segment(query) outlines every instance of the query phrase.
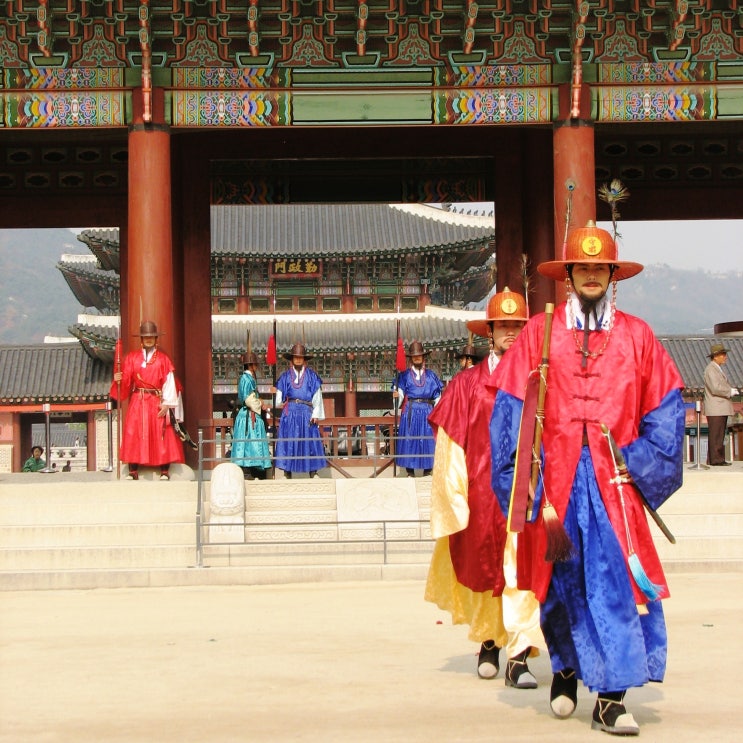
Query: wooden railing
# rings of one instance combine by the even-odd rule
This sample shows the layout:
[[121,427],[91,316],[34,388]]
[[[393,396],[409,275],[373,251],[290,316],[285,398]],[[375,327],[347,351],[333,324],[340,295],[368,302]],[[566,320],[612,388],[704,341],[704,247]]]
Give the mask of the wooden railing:
[[[328,418],[319,422],[320,431],[329,465],[348,478],[354,477],[346,470],[351,467],[367,467],[373,470],[371,477],[375,477],[394,463],[395,441],[394,428],[395,420],[393,416],[378,416],[376,417],[338,417]],[[229,460],[229,446],[233,422],[232,418],[214,418],[199,421],[199,436],[202,442],[202,458],[207,469],[219,462]],[[269,444],[273,454],[274,438],[269,438]]]

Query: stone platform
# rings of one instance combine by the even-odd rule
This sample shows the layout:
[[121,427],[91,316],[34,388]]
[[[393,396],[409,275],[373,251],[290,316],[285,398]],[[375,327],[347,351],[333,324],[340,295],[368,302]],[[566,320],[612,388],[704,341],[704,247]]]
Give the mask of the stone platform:
[[[361,580],[422,579],[426,573],[432,547],[428,525],[431,477],[427,478],[338,479],[334,478],[246,481],[245,526],[239,528],[241,539],[222,544],[209,524],[209,505],[203,507],[202,543],[197,546],[198,483],[185,477],[163,482],[144,478],[137,482],[117,480],[114,473],[0,474],[0,590],[198,585],[265,584]],[[678,541],[672,546],[654,526],[650,525],[667,571],[717,572],[743,569],[743,463],[737,462],[729,468],[698,469],[686,464],[684,486],[659,511]],[[203,484],[206,504],[211,483]]]

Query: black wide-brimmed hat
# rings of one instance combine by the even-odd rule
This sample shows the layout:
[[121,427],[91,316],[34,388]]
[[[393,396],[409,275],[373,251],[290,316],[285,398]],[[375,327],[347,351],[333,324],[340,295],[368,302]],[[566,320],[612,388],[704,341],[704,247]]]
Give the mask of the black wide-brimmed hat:
[[139,332],[134,335],[141,337],[158,337],[160,334],[157,327],[156,323],[152,321],[143,321],[140,325]]
[[260,362],[257,355],[253,352],[247,352],[241,355],[241,362],[245,365],[254,365],[258,366]]
[[283,358],[287,360],[291,361],[294,356],[302,357],[306,360],[310,360],[314,356],[307,354],[306,349],[304,345],[300,343],[295,343],[289,352],[283,354]]
[[465,345],[461,350],[456,356],[457,359],[468,358],[477,359],[479,355],[476,348],[471,345]]
[[408,348],[406,355],[407,357],[420,356],[426,356],[430,354],[430,351],[426,351],[423,346],[421,342],[416,340],[411,342]]

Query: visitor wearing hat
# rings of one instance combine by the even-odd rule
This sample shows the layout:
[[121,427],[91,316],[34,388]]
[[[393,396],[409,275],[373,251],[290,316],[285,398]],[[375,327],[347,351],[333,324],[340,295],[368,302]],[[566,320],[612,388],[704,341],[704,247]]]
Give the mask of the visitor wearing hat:
[[38,472],[42,470],[46,467],[46,462],[41,458],[44,451],[42,446],[34,445],[31,450],[31,455],[25,462],[22,468],[22,472]]
[[308,473],[311,478],[315,476],[319,470],[327,466],[318,423],[325,418],[322,391],[322,380],[306,363],[311,357],[302,343],[295,343],[288,353],[283,354],[284,358],[291,362],[289,368],[281,374],[272,390],[276,395],[276,407],[283,407],[278,429],[275,453],[276,457],[275,462],[277,468],[284,470],[284,476],[290,479],[295,472]]
[[258,395],[256,374],[259,364],[258,356],[249,349],[242,355],[243,371],[238,383],[237,403],[239,408],[235,418],[232,435],[231,461],[242,468],[245,478],[249,480],[266,478],[266,472],[272,467],[265,423],[261,413],[268,407],[263,405]]
[[406,355],[410,362],[409,368],[398,374],[393,385],[393,398],[403,398],[396,450],[397,465],[405,468],[408,477],[414,477],[417,470],[422,470],[424,476],[430,475],[433,467],[434,455],[433,431],[428,421],[428,417],[441,395],[443,384],[439,377],[432,371],[426,368],[425,358],[430,352],[425,350],[421,342],[416,340],[410,343]]
[[428,575],[425,598],[450,613],[455,622],[469,624],[469,639],[479,644],[477,675],[483,679],[494,679],[500,671],[500,650],[504,648],[507,658],[505,681],[507,686],[520,689],[536,688],[537,682],[527,665],[527,658],[538,653],[537,648],[546,649],[539,622],[539,605],[531,591],[520,591],[513,580],[506,582],[505,575],[515,576],[516,539],[506,533],[506,521],[498,506],[491,485],[491,449],[489,427],[497,390],[497,370],[503,355],[516,339],[528,319],[525,298],[507,287],[488,300],[485,318],[467,322],[470,332],[488,339],[490,350],[489,358],[455,375],[428,419],[436,433],[431,506],[431,531],[436,540]]
[[[568,299],[554,309],[544,407],[539,477],[524,532],[519,535],[519,586],[532,588],[541,605],[541,623],[552,665],[551,710],[559,718],[569,717],[576,708],[578,680],[598,695],[592,713],[592,728],[618,735],[638,735],[639,727],[625,706],[625,691],[664,678],[667,651],[666,630],[660,599],[670,595],[640,496],[655,510],[682,485],[685,410],[681,375],[649,326],[639,318],[621,312],[616,306],[617,284],[643,270],[640,264],[620,260],[613,235],[591,224],[569,231],[562,259],[539,264],[538,272],[564,284]],[[541,365],[546,315],[541,313],[531,318],[498,367],[498,390],[491,423],[493,486],[503,513],[508,514],[527,378]],[[570,558],[547,561],[545,546],[565,535]],[[607,434],[612,434],[629,472],[623,475]]]
[[143,321],[139,327],[140,349],[128,353],[125,357],[121,369],[115,369],[111,397],[116,400],[121,389],[121,401],[130,399],[124,420],[121,448],[119,454],[121,461],[128,464],[127,480],[139,480],[139,466],[155,467],[161,480],[170,479],[170,464],[185,462],[182,444],[171,423],[170,411],[178,411],[174,417],[182,419],[179,396],[172,360],[158,347],[158,326],[152,321]]
[[713,343],[707,356],[710,360],[704,371],[704,411],[708,426],[708,445],[707,462],[712,466],[727,466],[731,464],[725,460],[724,440],[728,416],[735,414],[731,398],[739,394],[739,390],[730,384],[724,371],[723,367],[726,363],[729,350],[721,343]]
[[476,364],[479,359],[479,357],[476,349],[471,343],[464,346],[456,356],[460,363],[460,370],[470,368]]

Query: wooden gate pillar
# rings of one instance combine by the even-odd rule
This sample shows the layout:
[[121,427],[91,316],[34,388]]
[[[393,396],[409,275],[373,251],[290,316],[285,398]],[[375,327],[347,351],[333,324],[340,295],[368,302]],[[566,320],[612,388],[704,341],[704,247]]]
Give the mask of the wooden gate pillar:
[[[569,229],[585,226],[588,220],[596,220],[595,145],[594,122],[587,118],[567,118],[556,123],[553,132],[554,196],[554,256],[557,261],[562,259],[566,232],[567,200],[571,200]],[[588,87],[584,86],[581,96],[581,115],[586,115],[590,104]],[[561,113],[567,114],[569,87],[564,85],[560,92],[561,100],[560,109]],[[557,286],[558,301],[565,297],[564,286]]]
[[128,140],[128,213],[126,267],[126,303],[122,318],[124,343],[136,348],[136,336],[141,320],[156,321],[160,334],[159,345],[173,358],[175,349],[175,340],[180,334],[180,319],[174,316],[174,284],[171,197],[171,172],[170,133],[162,118],[162,91],[155,90],[153,110],[153,123],[144,123],[136,108],[142,96],[134,95],[135,110]]

